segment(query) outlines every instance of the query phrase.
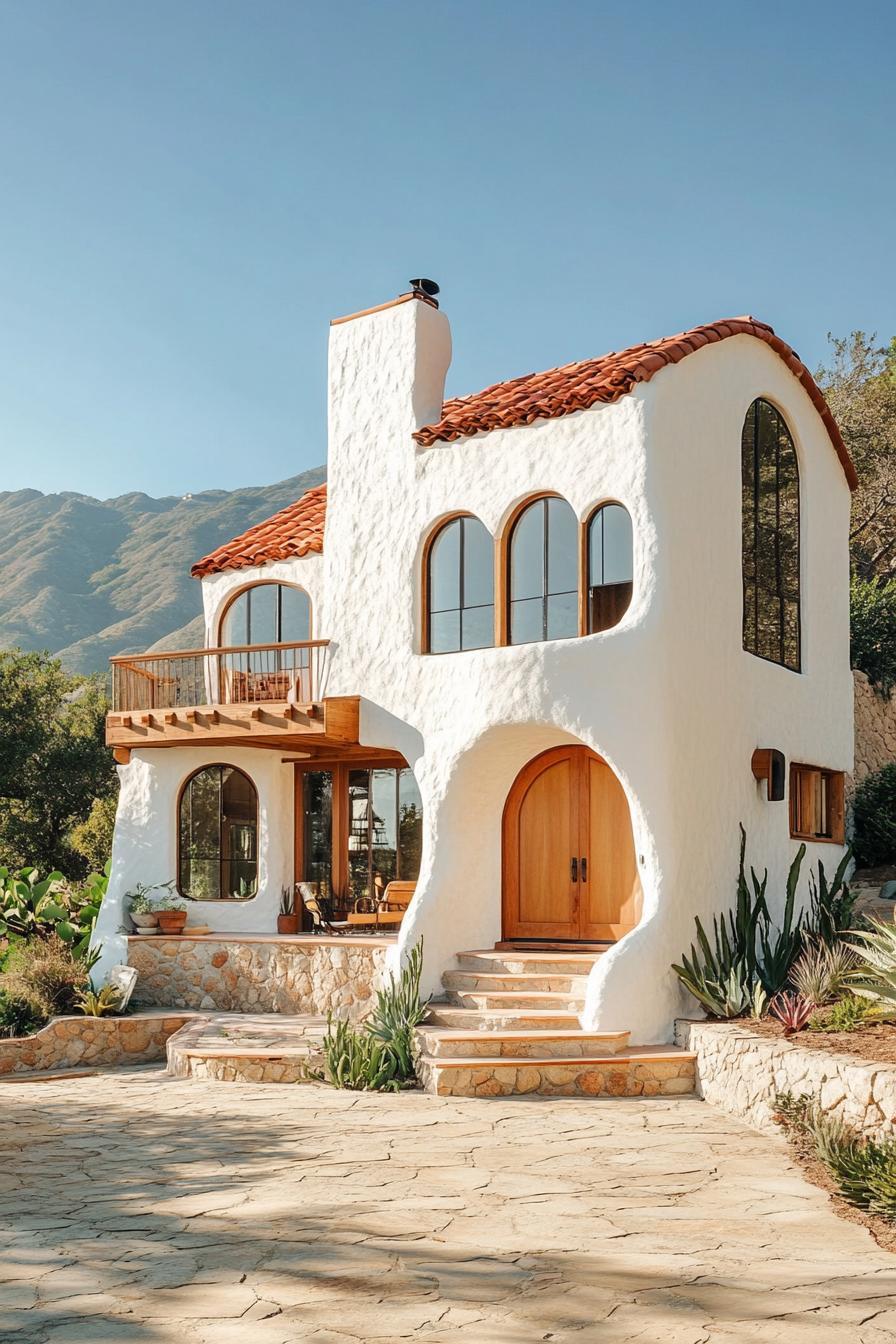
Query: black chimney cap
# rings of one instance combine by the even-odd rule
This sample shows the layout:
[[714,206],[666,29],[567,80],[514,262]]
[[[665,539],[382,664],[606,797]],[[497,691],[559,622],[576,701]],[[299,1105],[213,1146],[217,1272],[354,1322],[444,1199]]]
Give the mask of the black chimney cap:
[[422,293],[428,297],[433,299],[440,293],[440,287],[435,281],[425,278],[410,279],[410,283],[414,291]]

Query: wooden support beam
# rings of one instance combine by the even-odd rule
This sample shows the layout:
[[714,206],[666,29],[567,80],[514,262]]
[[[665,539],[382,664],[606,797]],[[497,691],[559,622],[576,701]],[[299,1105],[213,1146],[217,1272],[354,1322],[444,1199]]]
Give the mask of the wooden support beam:
[[174,725],[177,721],[177,713],[170,711],[164,714],[163,718],[166,725]]

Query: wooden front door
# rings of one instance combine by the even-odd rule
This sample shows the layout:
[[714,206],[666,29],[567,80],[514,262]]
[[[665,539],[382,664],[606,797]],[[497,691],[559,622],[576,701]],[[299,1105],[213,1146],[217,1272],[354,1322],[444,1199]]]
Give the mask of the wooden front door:
[[505,809],[503,828],[503,935],[505,939],[606,941],[617,939],[634,927],[640,917],[641,895],[628,804],[619,781],[607,765],[586,747],[553,748],[528,763],[512,786]]

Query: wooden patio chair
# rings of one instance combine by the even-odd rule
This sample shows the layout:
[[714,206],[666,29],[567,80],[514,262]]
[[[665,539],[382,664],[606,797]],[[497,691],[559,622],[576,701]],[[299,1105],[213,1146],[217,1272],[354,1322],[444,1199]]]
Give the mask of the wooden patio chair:
[[350,927],[349,921],[333,920],[330,916],[328,905],[325,899],[316,894],[310,883],[297,883],[298,891],[304,907],[312,918],[312,930],[313,934],[344,935]]

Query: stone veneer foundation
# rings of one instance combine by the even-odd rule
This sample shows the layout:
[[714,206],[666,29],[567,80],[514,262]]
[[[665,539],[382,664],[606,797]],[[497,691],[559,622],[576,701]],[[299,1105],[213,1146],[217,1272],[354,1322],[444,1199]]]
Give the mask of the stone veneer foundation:
[[535,1060],[523,1058],[495,1061],[483,1060],[480,1068],[468,1060],[459,1064],[449,1058],[420,1057],[417,1062],[417,1073],[424,1090],[438,1096],[492,1097],[535,1094],[544,1096],[615,1097],[688,1095],[695,1091],[695,1063],[692,1057],[668,1050],[658,1054],[642,1053],[620,1058],[569,1060]]
[[357,1021],[368,1013],[382,978],[389,943],[383,939],[217,935],[129,937],[128,961],[140,974],[133,996],[139,1004],[207,1011],[325,1015],[329,1012]]
[[81,1016],[56,1017],[34,1035],[0,1040],[0,1076],[31,1072],[92,1066],[108,1066],[160,1060],[165,1057],[167,1040],[187,1022],[190,1014],[166,1012],[143,1012],[120,1018],[96,1018]]
[[761,1036],[736,1023],[680,1020],[676,1023],[676,1042],[697,1055],[697,1094],[712,1104],[768,1133],[778,1129],[772,1117],[776,1093],[812,1094],[823,1110],[868,1134],[896,1135],[896,1066],[848,1055],[831,1053],[786,1040]]

